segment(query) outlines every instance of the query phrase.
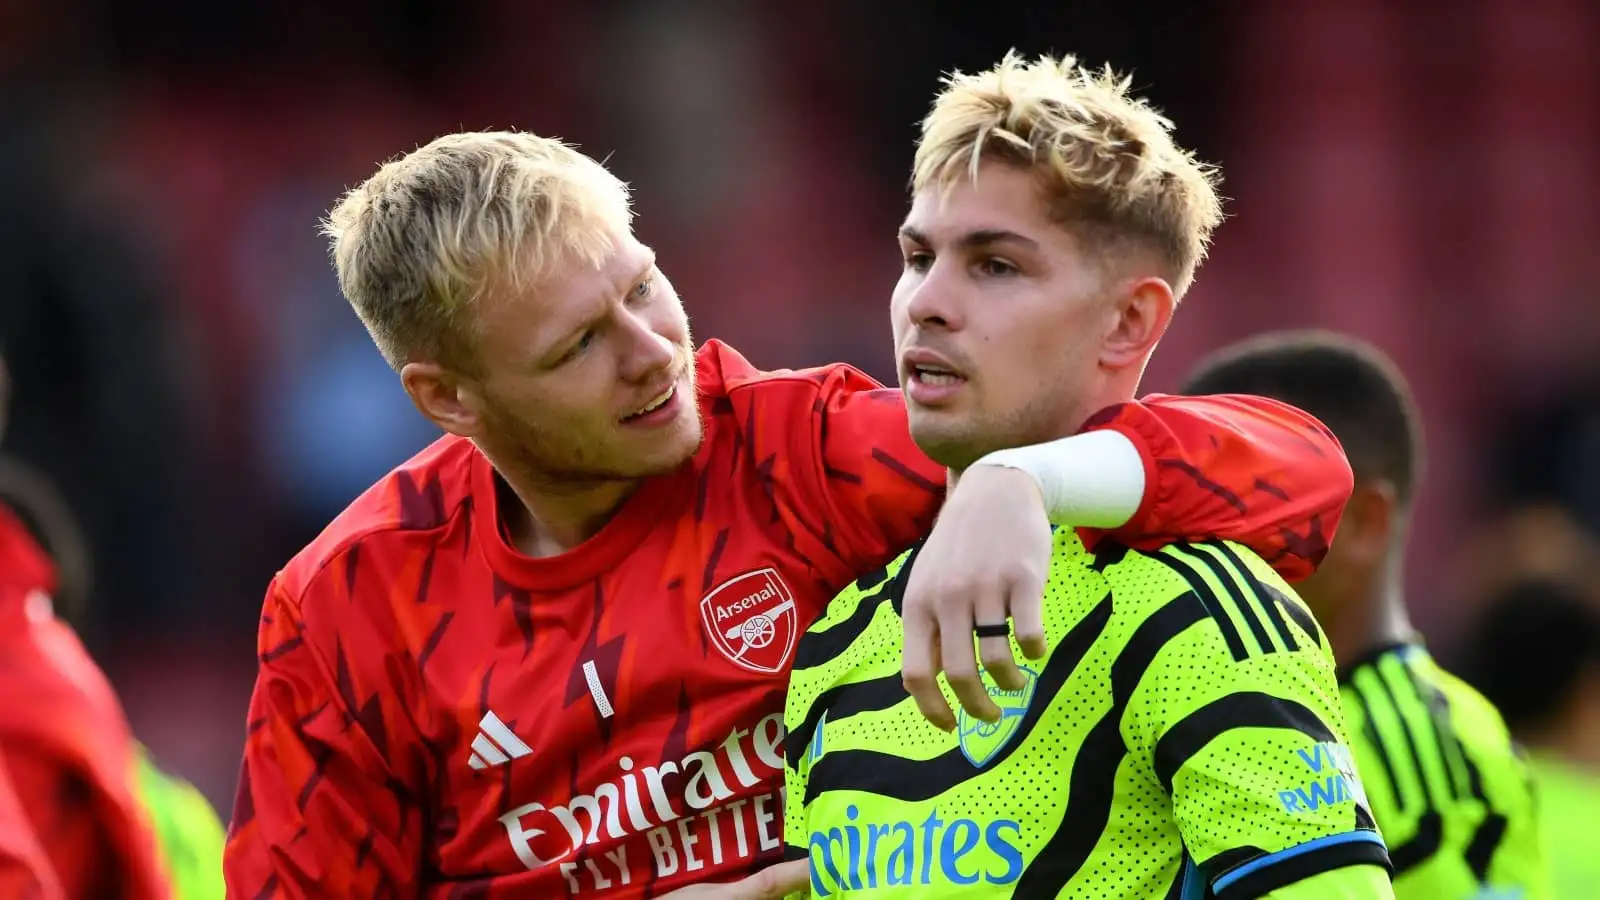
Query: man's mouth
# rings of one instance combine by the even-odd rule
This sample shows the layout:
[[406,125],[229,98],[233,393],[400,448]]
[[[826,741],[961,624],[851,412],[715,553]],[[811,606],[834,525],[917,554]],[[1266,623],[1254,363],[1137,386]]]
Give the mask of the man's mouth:
[[678,384],[674,383],[658,396],[654,398],[644,406],[625,417],[625,420],[633,419],[644,416],[660,408],[670,401],[675,396]]
[[960,383],[965,380],[962,376],[948,369],[936,365],[924,364],[912,365],[911,375],[914,380],[929,386],[952,386]]

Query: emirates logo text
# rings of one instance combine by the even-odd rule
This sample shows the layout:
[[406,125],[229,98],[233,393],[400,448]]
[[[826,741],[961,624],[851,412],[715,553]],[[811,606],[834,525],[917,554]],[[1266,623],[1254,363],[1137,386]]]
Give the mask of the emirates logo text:
[[781,714],[763,717],[753,730],[735,729],[717,746],[688,753],[683,758],[640,767],[627,755],[617,760],[621,776],[558,807],[529,802],[499,817],[515,854],[529,870],[558,864],[572,894],[604,891],[649,879],[648,864],[658,879],[706,868],[732,867],[757,855],[774,853],[781,846],[783,801],[781,788],[749,797],[750,790],[782,780],[784,731]]

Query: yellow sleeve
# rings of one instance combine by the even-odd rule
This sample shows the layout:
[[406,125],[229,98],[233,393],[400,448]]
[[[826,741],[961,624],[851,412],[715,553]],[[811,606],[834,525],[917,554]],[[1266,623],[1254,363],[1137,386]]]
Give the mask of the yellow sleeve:
[[[783,801],[784,825],[784,860],[809,859],[809,844],[806,825],[806,811],[804,802],[811,759],[815,746],[819,744],[823,723],[819,722],[813,740],[801,747],[791,740],[786,742]],[[792,684],[786,702],[786,732],[792,736],[799,727],[809,705],[809,698]],[[806,900],[809,896],[809,889],[801,893],[788,895],[784,900]]]
[[155,766],[141,746],[137,755],[139,795],[152,822],[160,851],[176,900],[220,900],[226,891],[221,870],[226,836],[222,823],[203,795],[186,781],[165,773]]
[[808,844],[805,825],[805,811],[803,803],[805,788],[805,775],[792,767],[786,767],[784,798],[784,827],[785,859],[805,858],[808,854]]
[[1395,900],[1389,876],[1382,868],[1374,865],[1359,865],[1324,872],[1272,891],[1267,896],[1267,900]]

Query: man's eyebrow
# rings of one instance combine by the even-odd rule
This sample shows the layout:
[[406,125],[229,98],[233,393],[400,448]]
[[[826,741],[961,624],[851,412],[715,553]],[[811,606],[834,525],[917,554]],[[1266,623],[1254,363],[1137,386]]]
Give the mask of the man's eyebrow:
[[641,264],[626,281],[620,293],[609,288],[602,294],[590,297],[590,303],[594,308],[603,310],[609,307],[610,303],[620,296],[624,296],[640,283],[648,277],[655,268],[657,260],[655,251],[650,250]]
[[652,249],[648,248],[645,257],[641,266],[630,283],[630,288],[649,275],[656,266],[657,260],[657,253]]
[[[1000,243],[1017,243],[1029,248],[1037,248],[1037,242],[1019,233],[1002,229],[978,229],[962,235],[954,242],[959,249],[974,249]],[[927,235],[913,226],[902,226],[899,233],[902,238],[916,244],[927,245],[931,243]]]
[[[640,283],[648,277],[655,268],[657,260],[656,252],[649,249],[642,263],[627,281],[620,295],[624,296]],[[607,301],[615,295],[607,295]]]
[[[570,344],[604,317],[615,295],[609,288],[604,295],[590,297],[591,312],[574,325],[567,329],[540,354],[547,355]],[[628,280],[624,293],[630,291],[638,284],[650,275],[655,268],[657,260],[656,252],[650,249],[642,264]]]

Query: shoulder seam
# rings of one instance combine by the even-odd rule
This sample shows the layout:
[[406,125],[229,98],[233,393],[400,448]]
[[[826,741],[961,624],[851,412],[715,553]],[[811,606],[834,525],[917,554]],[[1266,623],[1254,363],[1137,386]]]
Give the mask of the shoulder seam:
[[[726,392],[730,394],[764,384],[791,383],[810,386],[818,393],[826,380],[842,371],[856,374],[869,380],[883,390],[883,385],[862,370],[850,364],[841,362],[811,368],[807,370],[786,370],[779,372],[762,371],[752,377],[729,384],[725,383]],[[815,377],[805,374],[806,371],[816,372],[820,377]]]
[[[348,535],[336,543],[326,552],[318,555],[302,586],[292,594],[284,590],[283,596],[298,608],[304,595],[308,593],[313,585],[321,580],[331,565],[368,540],[392,534],[422,535],[446,529],[454,525],[463,511],[470,512],[472,504],[469,494],[458,501],[440,524],[429,528],[405,528],[400,522],[388,522],[375,525]],[[273,581],[282,584],[283,576],[291,566],[286,564],[274,574]]]

